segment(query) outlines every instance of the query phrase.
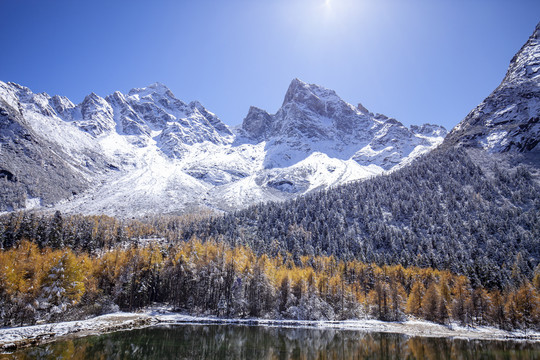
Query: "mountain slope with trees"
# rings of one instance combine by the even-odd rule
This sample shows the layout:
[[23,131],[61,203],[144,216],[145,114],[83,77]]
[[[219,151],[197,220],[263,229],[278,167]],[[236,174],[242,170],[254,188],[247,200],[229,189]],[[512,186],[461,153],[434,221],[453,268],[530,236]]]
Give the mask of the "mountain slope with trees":
[[391,174],[309,195],[284,203],[261,204],[221,217],[207,219],[186,228],[184,238],[192,236],[220,238],[231,243],[249,244],[258,253],[266,252],[274,254],[287,250],[297,257],[303,255],[333,255],[342,259],[357,259],[368,262],[422,266],[446,269],[469,276],[475,284],[503,287],[521,275],[530,278],[540,259],[540,187],[524,166],[511,171],[493,166],[491,175],[475,164],[464,150],[445,150],[428,154],[407,167]]

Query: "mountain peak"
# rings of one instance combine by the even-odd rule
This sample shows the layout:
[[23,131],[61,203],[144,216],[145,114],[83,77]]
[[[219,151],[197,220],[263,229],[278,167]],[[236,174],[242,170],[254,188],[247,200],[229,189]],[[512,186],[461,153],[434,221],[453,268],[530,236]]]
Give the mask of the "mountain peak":
[[94,92],[92,92],[84,98],[82,104],[97,103],[101,104],[104,103],[105,103],[105,99],[104,99],[98,95]]
[[254,106],[250,106],[248,113],[244,119],[242,124],[242,128],[245,132],[248,137],[255,139],[262,139],[263,137],[271,126],[273,121],[273,117],[264,110]]
[[169,88],[165,85],[159,82],[156,82],[142,88],[135,88],[131,89],[128,93],[129,96],[136,95],[143,97],[147,95],[154,95],[154,94],[162,96],[166,96],[174,98],[174,95]]
[[[30,149],[37,162],[22,148],[5,155],[10,147],[2,147],[1,158],[8,159],[9,169],[18,169],[16,176],[34,191],[36,174],[45,173],[61,185],[62,194],[48,181],[46,189],[38,189],[42,204],[52,205],[60,200],[68,200],[57,206],[63,211],[86,212],[104,212],[123,215],[150,213],[156,211],[174,213],[202,204],[216,209],[226,210],[260,201],[283,200],[311,191],[378,174],[402,164],[433,147],[438,139],[416,136],[395,120],[362,113],[358,108],[340,99],[333,91],[294,78],[288,92],[289,102],[272,115],[257,107],[251,107],[236,135],[214,114],[197,101],[186,104],[175,98],[167,87],[159,83],[132,90],[128,96],[115,92],[104,98],[92,93],[76,106],[65,97],[37,95],[17,85],[10,85],[0,82],[0,126],[6,128],[5,113],[16,122],[8,121],[10,137],[0,136],[0,143],[7,139],[11,144],[28,143],[27,137],[35,138]],[[0,199],[0,209],[24,208],[28,193],[15,193]],[[78,179],[88,179],[88,183],[80,184]]]
[[371,114],[370,113],[370,111],[360,103],[359,102],[357,108],[362,114],[367,115]]
[[162,92],[170,91],[170,90],[167,86],[160,82],[155,82],[146,87],[152,89],[153,89],[157,91],[164,91]]
[[540,40],[540,21],[536,26],[535,30],[531,37],[532,38],[539,40]]
[[500,86],[507,86],[519,82],[528,81],[534,79],[536,82],[540,75],[540,23],[538,23],[533,33],[525,44],[521,48],[512,59],[511,61],[506,75]]
[[291,82],[286,93],[283,103],[283,105],[292,101],[298,93],[303,91],[306,90],[306,89],[308,85],[304,82],[297,78],[296,78],[291,81]]
[[447,135],[448,131],[442,126],[433,124],[425,123],[427,124],[417,125],[412,125],[410,126],[410,130],[414,133],[419,135],[430,136],[439,136],[444,138]]
[[306,103],[310,102],[310,99],[325,100],[342,100],[336,95],[335,91],[327,89],[319,85],[313,84],[309,84],[295,77],[291,82],[286,93],[282,106],[285,106],[286,104],[294,102],[299,103]]

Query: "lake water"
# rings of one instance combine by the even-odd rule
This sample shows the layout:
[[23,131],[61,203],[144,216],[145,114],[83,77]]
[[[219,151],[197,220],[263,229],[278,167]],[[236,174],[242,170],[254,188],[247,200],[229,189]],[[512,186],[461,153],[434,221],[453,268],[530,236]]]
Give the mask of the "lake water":
[[212,325],[177,325],[173,326],[161,326],[56,342],[36,347],[21,350],[9,355],[0,355],[0,359],[192,359],[447,359],[540,359],[540,345],[535,343],[503,341],[459,340],[440,338],[409,337],[404,335],[381,333],[371,333],[343,330],[300,329],[247,326]]

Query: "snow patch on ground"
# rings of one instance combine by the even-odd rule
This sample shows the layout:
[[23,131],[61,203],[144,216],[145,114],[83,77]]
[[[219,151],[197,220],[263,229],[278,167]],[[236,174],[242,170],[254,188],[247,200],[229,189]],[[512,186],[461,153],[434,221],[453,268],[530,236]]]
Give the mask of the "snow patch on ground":
[[40,207],[41,203],[41,199],[39,198],[27,198],[25,201],[25,209],[28,210],[29,210]]
[[143,326],[147,326],[158,322],[150,316],[151,315],[119,312],[100,316],[86,320],[65,322],[12,328],[0,328],[0,352],[11,350],[21,347],[34,345],[59,339],[68,336],[85,336],[127,329],[131,329]]
[[372,332],[400,333],[411,336],[434,337],[448,337],[464,339],[507,340],[515,340],[540,341],[540,332],[532,331],[506,331],[494,327],[482,326],[473,327],[469,326],[461,326],[454,323],[447,325],[443,325],[421,320],[409,320],[402,322],[387,322],[371,319],[359,319],[339,321],[327,321],[259,319],[227,319],[211,317],[199,317],[181,314],[153,312],[147,312],[161,323],[170,324],[185,324],[190,323],[211,324],[225,324],[248,325],[281,327],[300,328],[315,328]]

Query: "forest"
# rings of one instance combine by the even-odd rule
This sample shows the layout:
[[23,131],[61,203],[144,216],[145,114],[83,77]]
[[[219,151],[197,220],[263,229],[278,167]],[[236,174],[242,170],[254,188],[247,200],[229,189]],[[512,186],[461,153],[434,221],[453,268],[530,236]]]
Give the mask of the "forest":
[[225,317],[251,317],[299,319],[338,319],[373,318],[389,321],[400,321],[410,316],[440,323],[456,322],[469,325],[492,325],[507,329],[540,329],[540,272],[536,273],[532,281],[522,279],[519,286],[499,290],[473,286],[467,277],[431,268],[405,267],[398,265],[379,266],[354,260],[338,260],[333,256],[301,256],[298,266],[289,253],[286,259],[281,256],[256,255],[251,249],[243,246],[232,247],[222,242],[193,240],[172,244],[150,243],[144,246],[135,244],[115,247],[98,255],[70,249],[40,248],[36,243],[26,240],[0,253],[0,326],[12,326],[73,319],[119,310],[132,311],[155,303],[168,304],[178,311],[199,315],[213,315]]

